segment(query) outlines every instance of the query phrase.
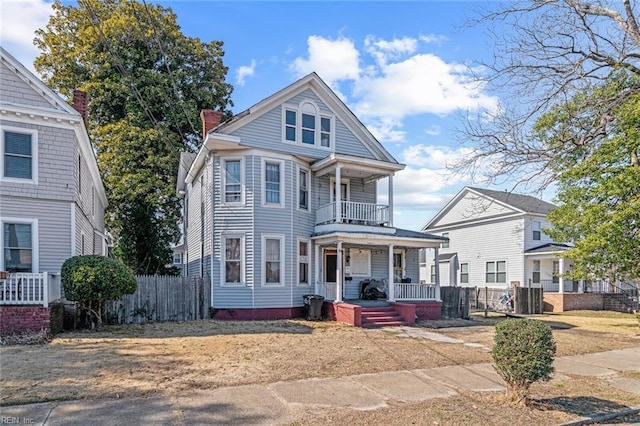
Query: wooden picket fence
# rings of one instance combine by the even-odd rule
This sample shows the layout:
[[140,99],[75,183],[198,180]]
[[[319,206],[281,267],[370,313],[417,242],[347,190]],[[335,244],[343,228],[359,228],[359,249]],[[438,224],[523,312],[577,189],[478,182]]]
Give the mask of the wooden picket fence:
[[209,318],[209,311],[211,304],[211,288],[209,279],[198,277],[166,276],[150,275],[152,276],[137,276],[138,289],[133,295],[127,295],[116,301],[107,303],[103,313],[105,322],[125,324],[155,321],[176,320],[183,321]]

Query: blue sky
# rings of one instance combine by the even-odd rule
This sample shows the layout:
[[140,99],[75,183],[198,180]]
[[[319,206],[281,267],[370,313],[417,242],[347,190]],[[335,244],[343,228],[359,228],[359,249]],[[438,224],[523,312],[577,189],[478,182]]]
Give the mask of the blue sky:
[[[478,62],[490,59],[492,48],[481,27],[464,27],[465,18],[473,17],[479,7],[492,7],[492,2],[449,1],[371,2],[363,1],[333,2],[160,1],[173,9],[185,35],[210,40],[224,40],[225,65],[229,67],[228,80],[233,86],[234,113],[238,113],[311,71],[316,71],[337,93],[406,169],[395,176],[394,196],[395,226],[418,230],[464,185],[486,186],[480,182],[470,182],[469,177],[447,171],[446,164],[467,154],[469,147],[459,144],[452,131],[465,111],[495,110],[500,105],[499,97],[471,81],[471,71],[481,71]],[[3,0],[0,4],[0,39],[3,46],[30,69],[38,52],[32,44],[35,29],[45,26],[51,11],[51,3],[44,0]]]

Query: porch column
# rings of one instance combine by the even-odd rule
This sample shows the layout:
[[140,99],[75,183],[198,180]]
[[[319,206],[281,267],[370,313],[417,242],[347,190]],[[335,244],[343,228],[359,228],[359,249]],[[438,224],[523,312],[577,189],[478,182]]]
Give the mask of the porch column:
[[579,293],[584,293],[584,279],[580,279],[579,281],[578,292]]
[[[335,209],[336,223],[342,223],[342,211],[341,206],[342,202],[341,197],[341,165],[337,162],[335,173],[335,199],[336,197],[335,205]],[[340,250],[338,248],[338,253]]]
[[564,279],[563,275],[564,267],[564,258],[560,257],[559,260],[559,293],[564,293]]
[[314,275],[315,279],[314,280],[315,284],[314,293],[318,295],[320,294],[320,263],[321,259],[320,252],[320,246],[314,243],[314,254],[315,258],[314,267]]
[[390,175],[388,179],[388,201],[389,211],[388,209],[389,215],[389,226],[393,228],[393,218],[394,214],[393,209],[393,175]]
[[439,262],[439,250],[438,248],[434,248],[434,257],[435,269],[434,267],[435,275],[435,299],[437,300],[441,300],[440,283]]
[[336,273],[336,302],[343,302],[342,295],[343,280],[342,273],[342,242],[338,240],[337,245],[337,250]]
[[388,301],[395,302],[395,285],[394,281],[393,258],[394,244],[389,244],[388,249],[389,249],[388,260],[388,269],[389,267],[388,274],[389,278],[388,295]]

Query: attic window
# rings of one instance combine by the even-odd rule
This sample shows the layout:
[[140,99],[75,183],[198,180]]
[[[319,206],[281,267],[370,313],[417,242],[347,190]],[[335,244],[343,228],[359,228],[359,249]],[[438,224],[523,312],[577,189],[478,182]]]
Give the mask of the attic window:
[[283,109],[283,138],[284,142],[292,144],[297,144],[322,148],[331,148],[333,144],[333,117],[326,114],[320,113],[318,107],[311,102],[305,101],[296,107],[287,105]]

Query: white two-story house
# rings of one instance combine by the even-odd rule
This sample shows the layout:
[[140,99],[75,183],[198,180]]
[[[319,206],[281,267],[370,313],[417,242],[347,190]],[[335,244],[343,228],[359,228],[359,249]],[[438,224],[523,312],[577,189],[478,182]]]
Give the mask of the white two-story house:
[[[419,285],[418,250],[439,247],[442,237],[399,229],[393,226],[393,175],[403,168],[322,80],[313,72],[220,125],[221,113],[203,110],[204,143],[197,155],[183,154],[178,179],[178,193],[184,197],[185,250],[184,261],[187,274],[211,277],[212,307],[218,315],[239,318],[286,318],[299,315],[304,295],[317,294],[340,305],[360,299],[365,280],[379,280],[388,301],[414,300],[440,303],[435,283]],[[378,203],[378,181],[388,179],[387,204]]]
[[431,280],[438,270],[441,284],[450,286],[507,287],[516,285],[542,287],[547,291],[563,292],[580,291],[578,284],[563,278],[563,272],[571,269],[571,261],[562,257],[562,253],[568,249],[569,245],[553,241],[544,231],[552,226],[547,219],[547,214],[556,206],[532,196],[478,188],[465,187],[456,195],[424,226],[423,231],[446,237],[450,240],[443,244],[439,253],[437,265],[428,254],[421,259],[421,280]]
[[[9,281],[0,281],[0,304],[23,304],[44,303],[47,296],[41,289],[35,292],[33,283],[46,281],[42,273],[58,274],[65,259],[82,254],[106,254],[107,247],[104,226],[104,213],[107,201],[94,153],[87,134],[82,114],[51,90],[0,46],[0,245],[4,254],[0,258],[0,272],[13,278],[14,285]],[[86,97],[80,91],[75,101],[80,111],[86,111]],[[56,289],[50,289],[59,296],[59,280]]]

